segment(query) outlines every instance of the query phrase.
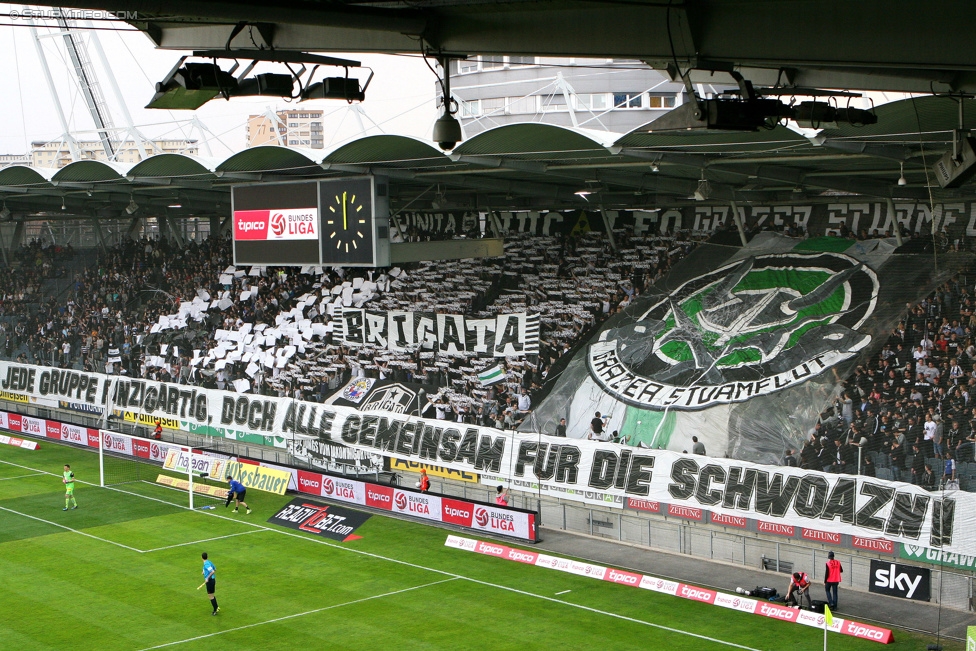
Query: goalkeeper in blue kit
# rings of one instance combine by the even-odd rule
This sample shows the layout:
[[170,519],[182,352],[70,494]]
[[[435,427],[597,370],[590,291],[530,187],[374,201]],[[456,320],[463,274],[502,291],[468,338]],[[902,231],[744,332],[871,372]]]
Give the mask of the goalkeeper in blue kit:
[[225,508],[229,505],[232,499],[235,501],[235,508],[233,512],[237,513],[239,506],[243,505],[246,510],[246,514],[250,514],[251,510],[245,502],[246,492],[246,487],[229,476],[226,478],[229,483],[229,488]]

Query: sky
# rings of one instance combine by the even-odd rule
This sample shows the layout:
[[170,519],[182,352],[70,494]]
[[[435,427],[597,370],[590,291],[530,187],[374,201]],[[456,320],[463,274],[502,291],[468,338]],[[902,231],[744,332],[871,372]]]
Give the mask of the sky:
[[[247,115],[289,108],[323,109],[326,147],[360,135],[359,125],[346,102],[333,100],[290,103],[270,97],[213,100],[196,111],[163,111],[143,108],[153,95],[155,83],[163,79],[183,53],[156,49],[148,38],[140,32],[100,31],[96,33],[135,125],[149,138],[208,138],[213,157],[223,157],[244,147]],[[0,4],[0,107],[0,154],[22,154],[30,150],[30,141],[59,141],[63,132],[28,23],[9,14],[22,6]],[[375,72],[362,105],[368,134],[393,133],[427,139],[438,115],[434,98],[436,78],[420,57],[329,53],[334,56],[359,60]],[[40,41],[71,130],[79,140],[95,140],[94,124],[81,95],[60,36],[50,36],[52,29],[39,28]],[[125,119],[112,91],[109,73],[102,68],[94,46],[84,37],[116,127],[125,126]],[[264,63],[257,72],[283,72],[283,66]],[[195,115],[213,136],[190,126],[189,122]],[[95,26],[132,29],[123,23],[99,23]],[[343,68],[326,68],[325,75],[344,75]],[[368,71],[350,72],[365,81]]]

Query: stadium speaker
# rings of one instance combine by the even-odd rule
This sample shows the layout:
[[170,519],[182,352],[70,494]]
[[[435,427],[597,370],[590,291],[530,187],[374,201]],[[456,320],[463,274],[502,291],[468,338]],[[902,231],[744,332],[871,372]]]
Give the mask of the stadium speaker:
[[948,152],[933,166],[933,172],[941,188],[956,188],[963,184],[976,175],[976,140],[971,137],[961,138],[958,156],[954,157],[952,152]]

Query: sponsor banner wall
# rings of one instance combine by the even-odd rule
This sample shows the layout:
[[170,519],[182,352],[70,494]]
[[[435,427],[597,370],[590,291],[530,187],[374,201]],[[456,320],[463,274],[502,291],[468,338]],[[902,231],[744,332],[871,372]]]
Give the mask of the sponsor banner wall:
[[[209,476],[219,481],[224,481],[225,475],[225,461],[202,454],[191,454],[179,448],[169,448],[163,463],[163,467],[169,470],[182,473],[188,473],[188,468],[192,463],[192,471],[197,475],[201,474]],[[149,459],[150,451],[149,441],[140,441],[133,439],[145,447],[145,454],[136,454]]]
[[300,492],[343,502],[362,505],[424,519],[535,542],[537,538],[536,513],[436,495],[423,494],[417,491],[324,475],[303,470],[298,470],[298,488]]
[[510,489],[542,495],[547,497],[561,499],[613,508],[622,508],[626,498],[606,491],[592,490],[587,487],[563,486],[550,482],[539,482],[534,475],[529,478],[519,478],[500,474],[482,473],[481,478],[481,484],[493,487],[504,485]]
[[[855,547],[879,551],[880,539],[893,555],[895,543],[921,545],[959,554],[976,555],[976,537],[959,533],[976,530],[976,495],[959,491],[934,494],[904,483],[759,464],[521,432],[505,432],[494,429],[387,412],[364,413],[352,408],[139,380],[0,362],[0,388],[12,386],[28,395],[75,401],[111,402],[119,409],[213,425],[245,428],[258,435],[279,437],[283,444],[300,440],[345,446],[353,450],[480,475],[483,483],[620,508],[627,498],[664,502],[673,513],[711,513],[757,520],[757,531],[791,537],[801,536],[803,529],[850,536]],[[10,414],[9,429],[44,437],[44,420]]]
[[[976,201],[958,201],[936,204],[931,207],[925,202],[895,200],[893,216],[884,202],[869,202],[859,199],[851,202],[797,203],[773,205],[739,205],[738,212],[746,229],[799,225],[815,237],[836,234],[842,226],[855,233],[865,229],[868,233],[894,231],[895,221],[914,234],[931,233],[933,228],[944,230],[950,238],[976,237]],[[399,213],[395,219],[402,225],[412,225],[425,230],[446,233],[466,233],[477,227],[482,219],[489,219],[504,234],[566,235],[583,222],[592,230],[604,230],[599,213],[583,211],[537,211],[485,213],[433,211]],[[732,211],[729,205],[695,205],[656,211],[606,211],[614,228],[631,227],[637,235],[655,234],[685,229],[701,232],[712,232],[735,223]]]
[[340,325],[340,339],[349,346],[369,345],[399,352],[421,349],[436,350],[443,354],[501,357],[539,354],[539,314],[529,315],[525,313],[501,314],[492,319],[473,319],[460,315],[402,311],[380,311],[345,308],[338,317]]
[[[449,535],[444,546],[457,549],[548,568],[611,582],[650,590],[726,608],[823,629],[825,625],[824,615],[790,608],[786,606],[719,592],[709,589],[618,569],[541,554],[496,543]],[[832,625],[826,625],[827,629],[840,634],[871,640],[886,644],[894,641],[891,630],[834,616]]]
[[283,470],[238,460],[231,460],[226,463],[226,476],[230,476],[248,488],[284,495],[291,480],[291,474]]
[[34,450],[38,448],[38,444],[36,441],[26,440],[20,438],[3,435],[0,435],[0,444]]
[[415,473],[419,474],[422,469],[427,471],[428,476],[435,477],[440,477],[464,482],[475,483],[479,483],[480,479],[478,474],[453,469],[431,464],[426,464],[394,458],[387,458],[388,470],[393,471],[402,471]]
[[867,589],[871,592],[913,600],[930,601],[931,579],[931,569],[902,564],[887,561],[872,559],[870,564],[869,585]]
[[306,499],[298,498],[284,506],[268,520],[268,522],[293,529],[308,532],[338,541],[347,541],[360,538],[353,533],[372,516],[367,513],[346,509],[339,506],[311,502]]
[[918,545],[899,544],[899,558],[929,563],[969,571],[976,571],[976,555],[957,554]]

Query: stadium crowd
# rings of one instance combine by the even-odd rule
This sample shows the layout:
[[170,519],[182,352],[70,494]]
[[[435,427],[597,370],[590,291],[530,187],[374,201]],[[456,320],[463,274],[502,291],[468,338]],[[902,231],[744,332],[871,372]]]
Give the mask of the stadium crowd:
[[[19,265],[0,274],[0,308],[7,315],[0,320],[1,355],[21,361],[213,387],[322,401],[356,375],[428,385],[429,416],[502,427],[514,427],[523,419],[553,365],[613,313],[621,309],[698,244],[685,236],[640,236],[618,230],[616,252],[600,231],[561,237],[527,236],[507,242],[504,258],[427,262],[379,271],[308,268],[233,268],[229,238],[212,238],[180,248],[165,239],[126,241],[96,256],[92,263],[76,272],[67,293],[44,287],[44,279],[64,273],[67,252],[33,242],[18,252]],[[484,387],[477,373],[500,363],[496,357],[448,356],[425,349],[404,354],[368,346],[343,346],[332,327],[340,305],[382,310],[406,309],[487,318],[502,313],[540,313],[540,354],[505,360],[505,381]],[[260,363],[257,346],[252,359],[228,348],[247,337],[270,333],[263,352],[276,351],[275,363]],[[7,309],[11,304],[30,300],[30,309]]]
[[843,384],[843,392],[825,412],[798,454],[789,449],[782,463],[812,469],[867,475],[910,482],[932,489],[948,486],[976,490],[976,406],[971,399],[976,389],[976,300],[963,273],[938,287],[930,296],[908,310],[881,350],[867,364],[859,365]]

